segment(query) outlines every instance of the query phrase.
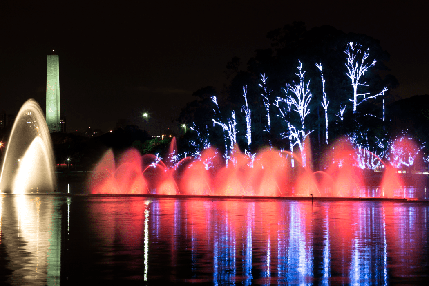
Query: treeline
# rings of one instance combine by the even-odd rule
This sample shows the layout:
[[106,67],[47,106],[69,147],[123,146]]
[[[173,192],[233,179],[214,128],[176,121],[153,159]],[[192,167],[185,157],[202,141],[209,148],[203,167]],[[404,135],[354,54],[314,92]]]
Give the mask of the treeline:
[[186,133],[181,148],[187,148],[189,152],[200,150],[209,144],[222,150],[228,149],[232,142],[238,144],[242,150],[253,152],[264,146],[270,145],[279,148],[295,150],[302,147],[304,140],[309,137],[314,148],[322,149],[339,137],[344,135],[351,136],[355,142],[378,153],[387,148],[389,138],[393,135],[387,127],[391,114],[384,108],[394,101],[392,91],[398,84],[396,78],[388,72],[389,55],[381,46],[378,40],[362,34],[345,33],[330,26],[316,27],[308,30],[303,22],[295,22],[266,34],[271,43],[271,47],[255,51],[255,56],[248,61],[245,68],[241,69],[242,64],[240,58],[234,57],[226,66],[227,82],[221,90],[208,86],[194,92],[195,100],[186,105],[180,115],[179,121],[191,127],[191,131]]

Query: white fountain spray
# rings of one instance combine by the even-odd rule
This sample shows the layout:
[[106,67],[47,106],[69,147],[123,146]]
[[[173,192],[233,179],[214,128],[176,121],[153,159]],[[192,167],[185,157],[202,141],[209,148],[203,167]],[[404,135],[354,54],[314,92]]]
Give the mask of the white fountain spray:
[[0,192],[9,192],[16,194],[48,192],[52,192],[55,188],[56,182],[54,171],[54,158],[51,140],[48,128],[42,110],[35,100],[29,98],[22,106],[18,113],[12,128],[5,154],[0,179]]

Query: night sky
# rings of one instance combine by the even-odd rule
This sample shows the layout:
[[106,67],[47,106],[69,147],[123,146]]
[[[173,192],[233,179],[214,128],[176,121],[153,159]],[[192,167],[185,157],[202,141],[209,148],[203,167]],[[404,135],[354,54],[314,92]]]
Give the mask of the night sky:
[[[402,4],[393,4],[389,1],[299,1],[230,1],[39,1],[0,0],[0,110],[14,115],[28,98],[35,98],[45,110],[46,56],[54,48],[60,59],[61,112],[67,116],[67,131],[84,130],[89,126],[107,131],[115,128],[118,119],[132,119],[143,128],[153,129],[155,125],[170,124],[179,115],[180,111],[192,98],[192,93],[202,87],[210,85],[221,87],[226,77],[224,73],[227,62],[236,55],[242,59],[244,69],[248,59],[254,55],[255,49],[270,47],[265,33],[296,21],[304,21],[308,29],[318,26],[330,25],[342,31],[366,34],[380,41],[382,48],[388,51],[391,57],[387,64],[401,85],[393,92],[396,99],[429,93],[429,57],[427,52],[429,41],[428,8],[424,1],[407,1]],[[144,110],[152,114],[149,123],[144,123],[139,117]]]

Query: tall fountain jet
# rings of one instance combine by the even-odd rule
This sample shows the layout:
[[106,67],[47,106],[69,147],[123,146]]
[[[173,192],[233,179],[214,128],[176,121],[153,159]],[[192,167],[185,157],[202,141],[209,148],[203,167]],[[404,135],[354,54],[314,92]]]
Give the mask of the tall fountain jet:
[[17,194],[36,193],[48,193],[54,191],[56,183],[55,172],[55,163],[51,139],[47,125],[42,110],[35,100],[29,98],[22,106],[17,115],[13,126],[11,132],[6,149],[0,177],[0,192]]
[[47,75],[46,98],[46,121],[50,132],[57,132],[61,131],[60,120],[60,95],[59,72],[59,59],[58,55],[53,54],[47,56]]

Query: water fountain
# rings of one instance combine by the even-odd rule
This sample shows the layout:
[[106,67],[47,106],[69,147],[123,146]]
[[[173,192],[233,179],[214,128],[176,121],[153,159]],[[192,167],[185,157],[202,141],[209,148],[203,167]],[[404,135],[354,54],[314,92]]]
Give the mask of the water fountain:
[[[413,284],[428,277],[415,275],[427,272],[427,204],[419,203],[356,201],[355,198],[398,199],[419,197],[405,189],[410,180],[398,171],[415,147],[410,140],[400,139],[393,143],[390,159],[381,162],[381,172],[368,174],[356,164],[358,150],[345,138],[332,145],[324,157],[323,170],[312,170],[310,147],[304,149],[305,155],[267,148],[254,155],[243,154],[236,145],[229,155],[227,165],[223,153],[208,147],[196,158],[178,158],[174,139],[164,160],[154,154],[141,155],[136,149],[127,150],[116,160],[112,150],[108,151],[94,169],[88,183],[90,194],[113,194],[121,197],[68,195],[64,196],[0,195],[0,230],[5,264],[11,273],[3,272],[0,279],[22,283],[56,284],[62,281],[105,280],[137,279],[165,283],[191,281],[224,284],[242,281],[249,284],[307,283],[309,281],[357,283],[380,281],[384,284],[412,279]],[[49,133],[40,108],[35,101],[29,100],[23,105],[14,124],[6,151],[1,176],[1,190],[16,194],[52,191],[55,185],[53,156]],[[309,202],[311,197],[339,197],[346,200]],[[378,177],[371,192],[367,191],[371,175]],[[92,265],[100,265],[102,271],[90,271]],[[260,198],[294,198],[290,200],[269,200]],[[122,196],[136,193],[142,197]],[[306,157],[307,165],[303,166],[302,157]],[[1,214],[8,218],[1,223]],[[299,202],[295,198],[308,198]]]
[[[409,188],[406,176],[398,173],[398,158],[393,155],[388,164],[379,158],[382,168],[376,172],[363,170],[356,165],[357,151],[347,139],[342,139],[333,145],[324,157],[324,171],[313,171],[309,165],[304,167],[301,161],[301,155],[269,148],[260,151],[254,157],[243,154],[236,146],[230,155],[229,163],[225,164],[221,153],[211,147],[204,150],[198,159],[188,157],[176,162],[171,159],[176,152],[174,139],[165,163],[153,155],[140,155],[137,150],[131,149],[125,152],[116,163],[112,150],[108,151],[95,168],[88,182],[88,189],[91,194],[129,194],[152,195],[216,196],[229,197],[291,197],[370,198],[401,199],[422,198],[415,190],[423,186],[423,177],[413,177],[413,188]],[[395,142],[392,147],[403,151],[413,145],[412,140],[400,140],[401,144]],[[311,160],[311,154],[307,149],[306,159]],[[369,184],[371,180],[377,182]]]
[[49,132],[43,112],[37,102],[32,99],[28,99],[21,107],[14,122],[5,152],[3,164],[1,171],[0,184],[0,191],[2,192],[15,194],[52,192],[55,188],[56,180],[54,170],[54,159],[52,145]]

